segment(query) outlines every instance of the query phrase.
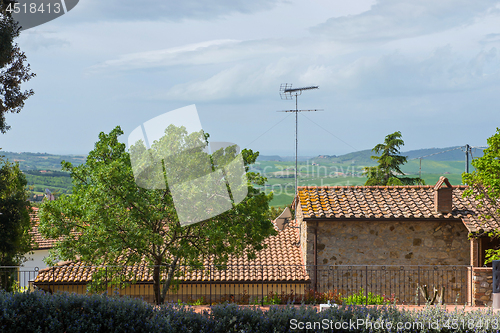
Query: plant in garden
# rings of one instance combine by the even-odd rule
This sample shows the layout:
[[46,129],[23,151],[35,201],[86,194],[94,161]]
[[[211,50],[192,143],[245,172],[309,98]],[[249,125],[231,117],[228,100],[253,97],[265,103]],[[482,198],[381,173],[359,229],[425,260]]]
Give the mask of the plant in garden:
[[332,302],[336,304],[342,304],[342,293],[340,292],[336,289],[332,290],[330,290],[324,293],[323,292],[322,303],[327,303],[328,301]]
[[434,287],[432,289],[432,293],[429,289],[427,285],[422,285],[424,286],[419,286],[419,288],[426,302],[426,304],[433,305],[437,302],[437,304],[441,305],[445,303],[444,302],[445,287],[438,288]]
[[306,304],[318,304],[322,302],[323,296],[321,292],[316,291],[313,289],[309,289],[305,291],[301,301],[301,303]]
[[266,296],[264,296],[263,304],[266,305],[277,305],[282,304],[282,302],[280,298],[278,293],[270,291],[268,295]]
[[395,299],[393,294],[391,298],[388,298],[384,295],[377,295],[370,292],[366,294],[362,287],[359,292],[355,294],[342,298],[343,304],[350,305],[387,305],[393,303]]

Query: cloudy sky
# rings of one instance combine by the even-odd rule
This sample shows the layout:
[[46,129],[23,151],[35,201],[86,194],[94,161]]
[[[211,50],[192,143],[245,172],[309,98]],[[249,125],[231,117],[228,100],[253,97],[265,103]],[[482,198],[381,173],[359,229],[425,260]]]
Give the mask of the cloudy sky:
[[17,40],[37,76],[24,87],[36,90],[20,114],[7,114],[7,123],[13,127],[8,133],[0,136],[0,146],[5,151],[68,154],[89,153],[102,130],[107,133],[119,124],[125,132],[123,140],[139,125],[166,112],[192,104],[196,105],[203,129],[210,134],[213,141],[229,141],[265,154],[294,155],[294,114],[276,111],[296,108],[294,101],[280,100],[279,89],[281,83],[292,83],[294,87],[318,85],[319,89],[304,92],[298,99],[299,109],[323,109],[323,111],[299,114],[299,155],[336,154],[371,148],[395,131],[401,131],[406,144],[404,150],[469,144],[482,146],[500,125],[500,1],[440,0],[252,0],[187,0],[179,1],[151,0],[143,2],[128,0],[81,0],[77,6],[62,17],[45,24],[22,32]]

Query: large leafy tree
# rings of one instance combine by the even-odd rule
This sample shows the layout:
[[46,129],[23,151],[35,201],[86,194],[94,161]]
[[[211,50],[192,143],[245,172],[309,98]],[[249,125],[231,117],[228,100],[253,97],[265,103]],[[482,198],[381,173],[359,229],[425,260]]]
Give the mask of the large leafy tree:
[[367,167],[363,170],[368,177],[365,185],[411,185],[417,183],[423,184],[423,180],[419,178],[404,177],[404,172],[399,168],[407,162],[407,157],[400,154],[400,149],[404,144],[400,130],[393,133],[385,137],[384,143],[378,144],[371,150],[379,155],[371,156],[371,158],[378,162],[378,165],[373,167]]
[[[475,198],[478,202],[479,214],[482,219],[491,219],[500,224],[500,128],[497,128],[496,133],[487,140],[488,148],[484,150],[484,154],[482,157],[473,159],[472,164],[475,170],[470,173],[462,173],[462,179],[464,184],[469,186],[464,192],[464,196],[469,196]],[[487,260],[490,261],[500,259],[500,250],[497,249],[487,250]],[[500,237],[500,229],[490,233],[490,237]]]
[[[121,267],[140,263],[150,265],[153,275],[153,284],[156,304],[163,303],[167,292],[180,265],[201,266],[204,259],[209,258],[216,264],[224,264],[230,255],[246,255],[251,258],[263,248],[262,241],[276,232],[268,218],[269,202],[272,197],[255,189],[252,184],[263,184],[265,179],[257,174],[247,173],[248,180],[244,185],[248,190],[248,195],[240,203],[232,202],[233,208],[221,214],[198,223],[182,226],[177,215],[170,186],[162,189],[147,189],[148,182],[157,183],[158,169],[152,171],[142,182],[143,187],[137,186],[130,157],[131,152],[140,157],[140,145],[131,147],[129,153],[118,139],[123,133],[119,126],[107,134],[101,133],[95,147],[87,157],[86,163],[78,166],[63,161],[63,169],[70,172],[73,180],[73,194],[62,195],[58,200],[43,203],[40,210],[40,230],[47,237],[61,240],[55,245],[50,259],[77,260],[89,265],[105,265]],[[208,137],[204,135],[200,146],[200,133],[188,134],[185,129],[170,126],[162,139],[155,141],[147,152],[152,156],[162,151],[164,145],[169,145],[179,152],[176,156],[177,165],[183,166],[182,170],[197,170],[196,158],[204,155]],[[210,155],[211,169],[216,170],[228,157],[236,155],[232,146]],[[124,279],[125,269],[107,267],[106,274],[114,276],[114,282]],[[242,150],[245,167],[254,163],[258,155],[250,150]],[[160,178],[165,179],[168,172],[166,163],[160,166]],[[181,153],[186,147],[191,151],[188,159]],[[104,274],[101,269],[94,277],[94,286],[99,280],[99,274]],[[166,179],[169,185],[173,183],[174,179]],[[148,164],[141,170],[147,173]]]
[[35,93],[31,89],[22,91],[21,86],[22,83],[30,80],[36,74],[30,73],[30,65],[26,63],[26,56],[20,49],[18,45],[14,43],[14,39],[19,36],[20,28],[17,23],[6,9],[9,4],[15,3],[15,1],[9,0],[0,0],[0,95],[0,132],[5,133],[11,127],[6,124],[5,118],[5,114],[9,112],[15,113],[19,113],[23,107],[26,99]]
[[[29,233],[31,229],[31,223],[29,215],[29,210],[28,193],[26,189],[27,182],[17,163],[13,164],[5,160],[0,157],[0,258],[0,266],[13,266],[21,264],[25,259],[24,255],[31,250],[31,237]],[[2,275],[0,278],[0,287],[8,290],[12,287],[13,277],[8,275]]]

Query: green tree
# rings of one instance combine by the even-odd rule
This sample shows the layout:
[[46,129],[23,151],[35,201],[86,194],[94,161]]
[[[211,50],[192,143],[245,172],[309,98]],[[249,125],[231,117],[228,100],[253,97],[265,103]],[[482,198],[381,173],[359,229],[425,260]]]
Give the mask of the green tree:
[[380,155],[372,156],[370,157],[377,161],[379,165],[372,167],[365,167],[364,172],[368,178],[365,184],[366,186],[379,185],[412,185],[417,183],[422,184],[425,182],[420,178],[403,177],[404,173],[399,167],[407,162],[407,157],[400,154],[400,147],[404,145],[404,141],[402,139],[402,135],[400,131],[397,131],[386,136],[384,142],[375,146],[372,151]]
[[[464,196],[469,196],[474,198],[478,201],[479,215],[483,220],[491,219],[499,223],[500,221],[500,142],[500,130],[498,127],[496,133],[487,140],[488,148],[484,150],[484,154],[482,157],[473,159],[471,163],[475,170],[470,173],[462,173],[462,179],[464,184],[469,186],[464,192]],[[486,256],[487,262],[500,259],[500,250],[496,249],[487,250]],[[496,230],[488,234],[491,237],[500,237],[500,230]]]
[[[169,187],[162,189],[147,189],[145,185],[159,184],[166,179],[168,163],[156,165],[145,163],[141,171],[149,176],[142,179],[143,187],[137,187],[130,155],[147,158],[165,151],[163,146],[168,145],[176,152],[174,165],[180,166],[181,178],[187,176],[181,171],[197,169],[197,161],[193,157],[206,157],[207,136],[203,136],[201,146],[199,133],[188,134],[185,129],[171,126],[166,130],[164,137],[154,142],[148,151],[141,151],[141,145],[134,145],[127,151],[117,138],[124,133],[118,126],[108,134],[100,133],[98,142],[88,156],[85,164],[74,166],[68,162],[62,162],[63,169],[71,173],[73,188],[72,195],[63,195],[57,200],[44,202],[39,212],[41,232],[47,237],[55,239],[62,238],[55,246],[51,254],[51,260],[78,260],[87,265],[110,265],[123,266],[141,263],[152,266],[155,303],[162,304],[180,265],[201,267],[204,258],[212,258],[215,264],[226,264],[229,255],[246,255],[250,258],[255,257],[255,252],[263,248],[262,241],[276,232],[268,217],[269,203],[272,197],[255,189],[251,184],[262,185],[266,179],[255,173],[247,172],[248,182],[244,185],[248,190],[248,194],[242,202],[232,204],[233,208],[219,215],[196,224],[182,226],[177,215],[170,186],[175,183],[176,179],[167,179]],[[98,270],[93,279],[93,288],[99,288],[102,275],[113,276],[111,283],[117,283],[128,274],[124,269],[108,267],[107,271]],[[211,170],[215,170],[236,154],[233,146],[210,154]],[[245,149],[242,153],[245,169],[255,161],[259,154]],[[190,150],[190,159],[182,154],[186,148]]]
[[[0,266],[15,266],[20,264],[26,260],[24,255],[31,251],[31,237],[29,233],[31,229],[31,223],[29,213],[28,193],[26,188],[27,182],[17,163],[13,164],[6,160],[0,157],[0,258]],[[14,279],[13,276],[0,275],[0,288],[11,290]]]
[[36,74],[30,73],[30,64],[25,64],[26,60],[26,56],[14,42],[14,38],[19,37],[20,28],[9,12],[6,11],[7,6],[16,2],[11,0],[0,0],[0,95],[0,132],[5,133],[11,127],[6,124],[5,118],[5,114],[9,112],[18,114],[23,107],[26,99],[35,93],[31,90],[21,91],[21,84],[30,80]]

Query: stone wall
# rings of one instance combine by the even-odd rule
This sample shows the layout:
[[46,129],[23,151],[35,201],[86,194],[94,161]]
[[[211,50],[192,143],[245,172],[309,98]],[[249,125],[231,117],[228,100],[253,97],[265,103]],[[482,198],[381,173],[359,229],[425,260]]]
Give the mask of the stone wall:
[[470,257],[470,243],[468,239],[468,231],[461,221],[439,220],[423,220],[418,221],[406,220],[398,221],[394,220],[386,221],[358,220],[330,221],[305,221],[302,225],[302,233],[307,232],[302,237],[304,260],[307,265],[314,265],[314,241],[314,228],[317,223],[317,261],[318,265],[464,265],[469,265]]
[[473,267],[472,277],[473,281],[473,306],[492,306],[492,267]]

